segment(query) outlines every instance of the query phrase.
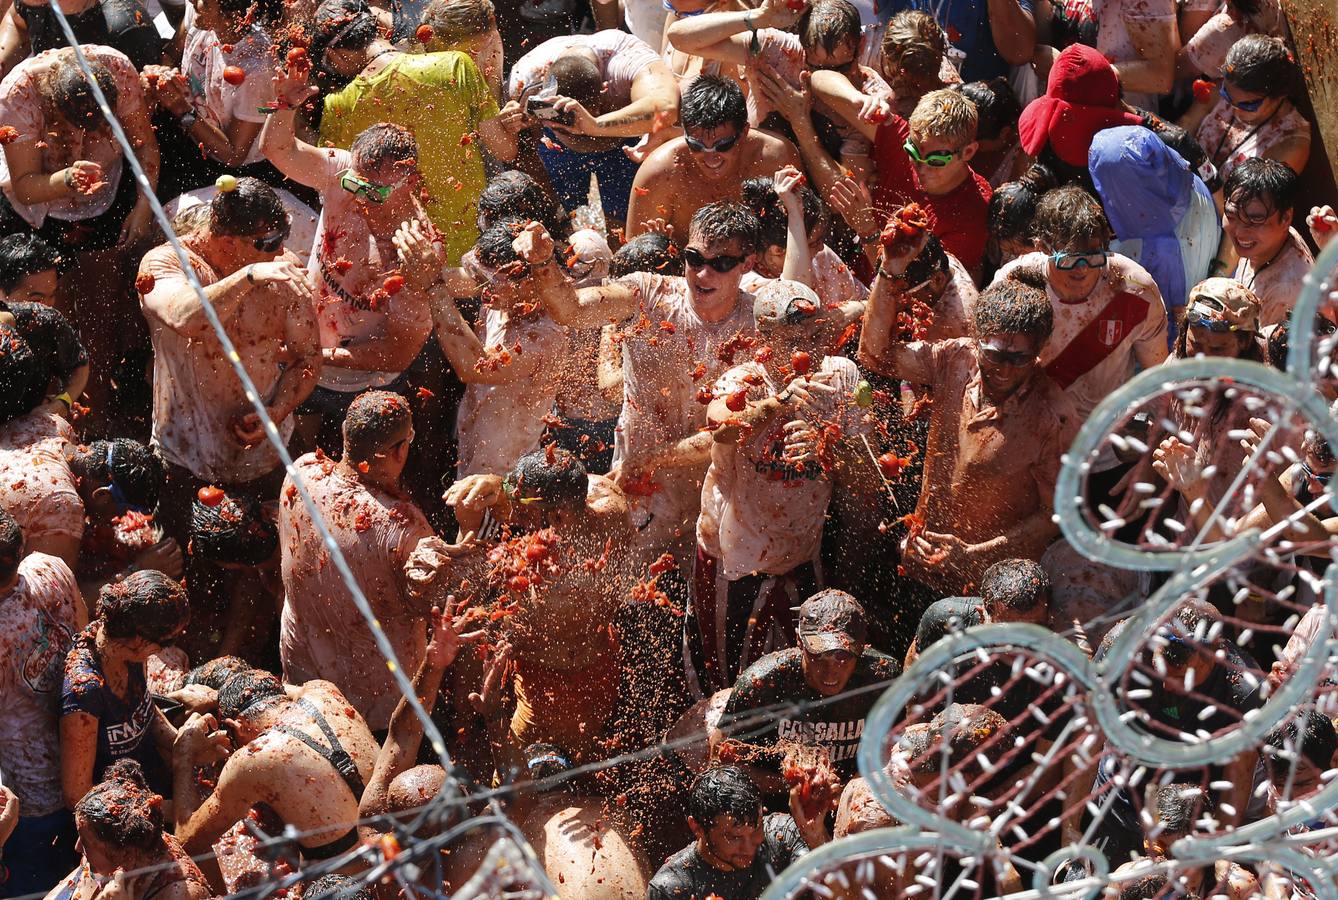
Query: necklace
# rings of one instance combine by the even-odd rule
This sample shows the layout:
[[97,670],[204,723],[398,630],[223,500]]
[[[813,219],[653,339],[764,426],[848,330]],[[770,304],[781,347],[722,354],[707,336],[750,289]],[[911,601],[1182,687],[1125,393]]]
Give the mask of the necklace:
[[[1211,157],[1220,170],[1233,155],[1261,129],[1273,119],[1283,107],[1281,103],[1271,114],[1248,131],[1242,139],[1238,142],[1223,156],[1219,155],[1223,145],[1230,134],[1231,127],[1229,122],[1224,129],[1224,132]],[[1233,122],[1235,118],[1234,111],[1232,117]]]
[[1265,263],[1254,270],[1251,275],[1249,283],[1245,286],[1249,289],[1253,291],[1254,284],[1259,274],[1273,264],[1276,260],[1287,248],[1290,240],[1285,240],[1278,249]]

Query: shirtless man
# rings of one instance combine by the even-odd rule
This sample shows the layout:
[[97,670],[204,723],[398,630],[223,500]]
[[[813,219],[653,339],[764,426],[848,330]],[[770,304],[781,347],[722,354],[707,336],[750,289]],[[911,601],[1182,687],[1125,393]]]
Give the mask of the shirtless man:
[[[364,720],[352,711],[346,698],[329,682],[307,682],[298,698],[291,698],[278,678],[260,669],[232,676],[218,693],[218,716],[194,714],[180,730],[173,748],[174,793],[177,837],[191,855],[209,852],[214,842],[259,804],[301,834],[294,849],[307,861],[330,859],[357,845],[358,803],[376,760],[377,746]],[[194,768],[227,757],[214,791],[205,796],[195,776]]]
[[735,355],[751,354],[755,338],[752,295],[739,289],[740,278],[753,266],[760,230],[758,219],[738,202],[714,202],[692,215],[683,256],[687,264],[683,278],[638,272],[602,285],[577,290],[551,262],[551,241],[534,226],[519,238],[525,245],[521,254],[530,260],[543,301],[557,323],[580,328],[596,328],[638,317],[622,329],[623,406],[615,436],[614,479],[629,493],[638,553],[646,564],[667,550],[689,560],[701,498],[701,483],[710,461],[711,437],[700,430],[706,425],[706,407],[698,395],[737,362]]
[[618,647],[610,626],[615,611],[626,599],[631,556],[626,552],[633,538],[626,497],[608,477],[588,474],[577,456],[555,448],[525,455],[505,477],[478,474],[457,482],[446,492],[445,503],[454,509],[463,532],[488,536],[505,527],[522,542],[522,554],[532,546],[534,532],[546,533],[547,560],[556,565],[556,572],[523,587],[511,578],[512,596],[523,595],[517,608],[505,618],[503,636],[513,648],[517,708],[511,720],[511,737],[517,747],[538,741],[560,745],[579,758],[590,758],[616,701],[619,675]]
[[877,373],[933,387],[934,399],[925,454],[923,486],[903,553],[906,575],[930,587],[935,596],[966,594],[995,560],[1013,557],[1037,559],[1058,531],[1052,521],[1054,488],[1062,453],[1068,448],[1078,425],[1072,401],[1041,369],[1037,359],[1048,339],[1054,317],[1043,291],[1012,279],[998,282],[980,296],[974,315],[975,337],[936,342],[898,343],[895,330],[903,288],[891,290],[891,283],[904,282],[906,265],[918,254],[926,236],[919,241],[889,257],[883,252],[866,313],[859,351],[860,361]]
[[800,158],[794,147],[785,140],[750,128],[744,95],[736,82],[716,76],[702,75],[684,94],[679,113],[685,136],[669,141],[649,155],[636,174],[627,219],[627,235],[631,237],[648,230],[648,223],[659,218],[670,227],[676,240],[688,234],[692,217],[702,206],[719,201],[740,199],[743,180],[754,177],[769,177],[786,165],[800,166]]
[[[458,549],[437,539],[421,511],[400,490],[400,480],[414,435],[412,416],[404,397],[385,391],[369,391],[359,396],[350,407],[343,426],[344,454],[338,463],[316,451],[296,461],[296,475],[307,488],[396,652],[399,667],[414,672],[422,661],[427,641],[423,617],[430,607],[419,595]],[[286,681],[300,684],[315,678],[336,683],[374,731],[386,730],[399,693],[368,626],[354,604],[348,588],[332,564],[290,474],[281,493],[279,529],[282,577],[285,591],[279,646]],[[435,561],[423,567],[414,552],[431,550]]]

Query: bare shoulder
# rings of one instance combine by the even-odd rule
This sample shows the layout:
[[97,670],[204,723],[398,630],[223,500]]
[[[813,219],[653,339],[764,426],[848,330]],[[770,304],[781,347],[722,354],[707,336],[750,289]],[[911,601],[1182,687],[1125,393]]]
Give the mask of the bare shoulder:
[[650,153],[639,168],[636,178],[637,183],[655,188],[651,179],[661,177],[674,171],[680,153],[685,152],[686,144],[682,138],[676,138],[668,141]]
[[753,158],[761,165],[770,166],[777,168],[785,164],[797,164],[800,158],[797,150],[790,141],[782,137],[757,129],[751,129],[750,134],[755,138]]

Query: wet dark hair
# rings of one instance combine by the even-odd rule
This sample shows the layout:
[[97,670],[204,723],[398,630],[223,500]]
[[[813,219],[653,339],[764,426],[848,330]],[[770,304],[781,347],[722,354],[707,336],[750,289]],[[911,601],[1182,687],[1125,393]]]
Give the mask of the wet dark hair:
[[999,76],[987,81],[971,82],[957,85],[953,88],[973,102],[978,113],[977,139],[996,139],[1004,128],[1010,126],[1016,129],[1023,109],[1004,76]]
[[1261,751],[1269,779],[1277,783],[1285,782],[1292,768],[1292,761],[1279,755],[1285,753],[1297,752],[1321,772],[1331,769],[1333,756],[1338,750],[1338,731],[1331,720],[1311,706],[1303,710],[1284,724],[1276,727],[1266,734]]
[[982,576],[979,589],[987,611],[1007,609],[1017,613],[1028,613],[1035,609],[1049,593],[1051,588],[1048,574],[1037,562],[1025,559],[1006,559],[995,563],[988,568]]
[[2,508],[0,508],[0,579],[8,580],[13,577],[23,556],[24,535],[21,527],[15,518]]
[[947,254],[937,235],[930,234],[920,254],[907,265],[904,275],[906,283],[910,285],[917,285],[932,278],[936,274],[950,272],[950,265]]
[[187,595],[181,584],[163,573],[155,570],[141,570],[133,573],[120,582],[106,585],[100,591],[96,607],[96,617],[102,621],[105,634],[112,639],[142,638],[161,645],[189,621],[190,615]]
[[419,155],[419,148],[412,132],[402,126],[393,123],[383,122],[370,126],[355,137],[350,148],[355,168],[364,173],[372,169],[381,167],[388,161],[408,167],[415,165]]
[[309,50],[310,55],[315,65],[322,66],[324,54],[329,50],[348,49],[366,49],[379,34],[379,25],[366,0],[326,0],[317,7],[312,20],[313,35]]
[[222,236],[250,236],[267,234],[289,226],[289,214],[277,192],[269,185],[255,177],[237,178],[235,189],[228,191],[219,190],[209,202],[208,222],[211,233]]
[[[1119,900],[1151,900],[1165,896],[1169,884],[1166,874],[1152,874],[1126,883],[1120,887]],[[1177,892],[1175,896],[1181,896],[1190,900],[1190,895]]]
[[235,656],[222,656],[209,661],[191,670],[186,677],[184,685],[199,685],[211,688],[218,692],[233,675],[249,670],[252,666],[244,660]]
[[331,873],[324,875],[308,884],[302,891],[301,896],[304,900],[374,900],[376,894],[359,879],[352,876]]
[[699,76],[683,94],[680,110],[680,122],[685,131],[689,129],[707,131],[731,124],[739,132],[747,125],[747,106],[742,90],[734,80],[711,74],[704,74]]
[[1168,148],[1176,152],[1189,166],[1191,170],[1197,171],[1207,159],[1207,152],[1189,131],[1175,124],[1161,121],[1154,132]]
[[529,453],[520,458],[506,478],[506,485],[511,486],[523,496],[542,498],[545,506],[573,506],[584,505],[589,490],[587,470],[578,456],[566,450],[555,447]]
[[984,618],[979,597],[949,597],[934,602],[923,613],[916,630],[915,645],[918,652],[922,653],[940,640],[950,635],[974,626],[984,624]]
[[194,556],[215,562],[254,566],[270,560],[278,550],[278,531],[276,525],[264,516],[262,503],[254,497],[230,494],[214,507],[194,499],[191,510],[190,545]]
[[1252,34],[1241,38],[1229,49],[1221,70],[1222,76],[1242,91],[1272,98],[1291,96],[1297,92],[1302,83],[1300,69],[1285,43],[1279,38],[1261,34]]
[[1332,465],[1336,458],[1333,448],[1321,432],[1308,431],[1302,441],[1302,452],[1309,453],[1315,456],[1318,463],[1324,466]]
[[1258,157],[1246,160],[1234,167],[1223,183],[1223,199],[1238,205],[1258,199],[1273,211],[1285,212],[1294,208],[1297,200],[1298,180],[1296,173],[1287,165],[1277,160]]
[[75,813],[103,842],[119,847],[153,852],[162,845],[164,824],[162,797],[150,790],[139,762],[130,758],[121,758],[112,763],[105,771],[101,782],[93,786],[76,804]]
[[249,16],[257,23],[267,26],[277,24],[284,16],[284,0],[219,0],[220,9],[227,17],[243,21]]
[[1007,334],[1023,334],[1034,337],[1038,350],[1050,336],[1053,326],[1053,311],[1046,292],[1021,278],[1009,276],[996,282],[980,294],[975,307],[974,322],[977,337]]
[[0,239],[0,289],[7,293],[13,290],[27,277],[54,269],[59,273],[64,269],[65,260],[57,249],[34,233],[16,233]]
[[1153,801],[1156,822],[1161,826],[1159,834],[1186,835],[1193,831],[1195,820],[1209,808],[1209,799],[1198,785],[1186,783],[1174,783],[1161,786],[1154,792]]
[[1083,247],[1095,242],[1107,246],[1113,233],[1099,201],[1087,191],[1075,185],[1069,185],[1046,192],[1038,203],[1034,219],[1033,233],[1037,240],[1051,249],[1059,251]]
[[[537,742],[527,745],[522,752],[522,759],[532,781],[540,782],[558,777],[574,768],[569,754],[557,745]],[[548,789],[571,787],[570,782],[565,779],[558,784],[544,787]]]
[[721,815],[729,815],[738,822],[749,824],[758,822],[762,814],[762,798],[757,788],[743,769],[730,765],[710,768],[698,776],[691,789],[688,804],[688,814],[702,829],[709,829]]
[[122,499],[130,505],[145,510],[152,510],[157,504],[165,477],[164,465],[148,446],[129,438],[117,438],[110,440],[101,440],[76,448],[70,460],[72,472],[82,478],[90,478],[110,485],[114,484]]
[[408,401],[393,392],[373,390],[364,392],[354,399],[345,417],[342,428],[345,452],[354,463],[370,460],[375,453],[385,448],[392,438],[412,423],[412,414]]
[[36,383],[42,380],[43,373],[39,370],[39,361],[29,345],[14,326],[0,324],[0,399],[0,424],[30,411],[31,407],[30,393]]
[[555,239],[566,237],[570,230],[570,220],[542,186],[527,174],[514,170],[506,170],[491,178],[480,196],[477,204],[480,230],[485,230],[504,220],[541,222]]
[[1036,162],[1018,180],[1002,184],[993,194],[988,204],[987,225],[991,237],[997,241],[1012,239],[1032,241],[1035,215],[1041,198],[1046,192],[1057,186],[1057,180],[1052,172],[1042,164]]
[[218,690],[218,711],[220,719],[240,720],[261,711],[263,701],[285,696],[284,686],[277,676],[262,669],[246,669],[228,678]]
[[850,45],[857,53],[861,36],[861,19],[858,9],[848,0],[815,0],[801,15],[794,29],[803,47],[807,50],[820,47],[830,55],[844,45]]
[[695,232],[708,242],[724,242],[735,238],[741,243],[741,252],[746,255],[758,252],[761,234],[761,223],[753,212],[741,203],[734,201],[718,201],[701,206],[694,214],[690,222],[689,237]]
[[[79,67],[72,52],[62,53],[47,83],[47,98],[61,115],[72,124],[86,131],[96,130],[104,124],[98,104],[89,82]],[[114,78],[104,64],[93,60],[87,60],[88,69],[105,97],[109,108],[115,109],[118,93]]]
[[518,232],[525,223],[521,220],[506,219],[490,226],[481,233],[474,246],[477,259],[487,267],[494,269],[522,259],[512,246]]
[[[742,201],[759,220],[761,249],[777,246],[784,248],[787,242],[788,226],[788,213],[775,190],[773,178],[760,176],[744,180],[741,191]],[[827,223],[826,205],[806,183],[797,190],[802,201],[805,230],[810,237],[825,230]]]
[[657,232],[647,232],[629,240],[614,253],[610,267],[610,276],[615,278],[636,272],[645,272],[670,276],[684,274],[684,262],[680,254],[674,251],[672,243],[665,234]]
[[559,94],[576,100],[588,108],[598,100],[604,89],[604,81],[598,65],[583,55],[567,53],[559,56],[549,67],[548,77],[554,80]]

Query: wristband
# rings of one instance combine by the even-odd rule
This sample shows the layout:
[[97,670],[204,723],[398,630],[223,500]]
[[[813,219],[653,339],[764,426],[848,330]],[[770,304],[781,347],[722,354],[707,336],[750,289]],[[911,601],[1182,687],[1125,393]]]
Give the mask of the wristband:
[[74,172],[72,167],[67,167],[64,171],[63,178],[64,185],[68,189],[74,189]]
[[877,230],[866,236],[857,238],[862,246],[868,246],[879,240],[881,236],[881,232]]
[[67,411],[71,411],[73,407],[73,399],[68,391],[64,391],[51,399],[61,402],[67,407]]
[[755,56],[759,55],[761,51],[760,41],[757,28],[753,22],[751,12],[745,14],[744,18],[744,22],[751,34],[749,44],[749,51],[750,55]]
[[246,268],[246,278],[249,284],[254,285],[256,284],[255,280],[253,276],[253,268],[249,264]]

